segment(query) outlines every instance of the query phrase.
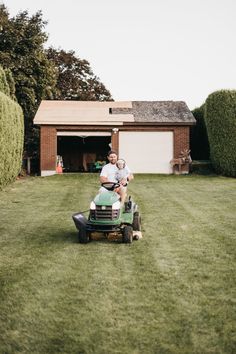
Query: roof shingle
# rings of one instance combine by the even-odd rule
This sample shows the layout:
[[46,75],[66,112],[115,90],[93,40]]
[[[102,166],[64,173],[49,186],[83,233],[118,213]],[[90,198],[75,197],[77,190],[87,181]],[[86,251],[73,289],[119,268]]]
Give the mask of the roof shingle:
[[132,101],[132,108],[113,108],[112,111],[113,114],[134,114],[134,122],[146,123],[150,122],[151,123],[159,122],[160,123],[196,123],[195,119],[193,115],[187,106],[185,102],[181,101]]

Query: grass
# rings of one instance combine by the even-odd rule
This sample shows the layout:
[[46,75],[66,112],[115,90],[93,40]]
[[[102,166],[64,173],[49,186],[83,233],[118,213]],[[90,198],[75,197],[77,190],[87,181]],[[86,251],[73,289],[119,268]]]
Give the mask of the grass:
[[138,175],[129,187],[130,193],[139,205],[143,222],[143,239],[128,245],[116,242],[96,241],[83,245],[77,243],[77,233],[71,217],[74,212],[87,209],[90,201],[98,189],[98,175],[75,174],[42,178],[38,177],[20,180],[0,192],[0,353],[133,353],[188,354],[192,353],[227,354],[236,352],[236,291],[235,287],[236,179],[210,176],[172,176]]

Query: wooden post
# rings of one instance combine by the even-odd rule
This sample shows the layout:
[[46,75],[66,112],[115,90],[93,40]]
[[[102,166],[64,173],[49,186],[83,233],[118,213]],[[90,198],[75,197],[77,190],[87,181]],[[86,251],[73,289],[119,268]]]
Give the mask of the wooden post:
[[112,145],[112,150],[114,150],[118,153],[116,154],[119,155],[119,132],[118,128],[113,128],[112,131],[111,141]]

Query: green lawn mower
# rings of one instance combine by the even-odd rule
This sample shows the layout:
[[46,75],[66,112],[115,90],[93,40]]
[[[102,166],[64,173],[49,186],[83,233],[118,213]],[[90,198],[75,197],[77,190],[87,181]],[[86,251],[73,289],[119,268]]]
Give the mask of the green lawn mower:
[[88,219],[84,216],[83,212],[76,213],[72,217],[74,221],[75,225],[78,230],[78,241],[81,243],[87,243],[93,239],[93,234],[97,233],[101,234],[107,238],[111,235],[115,235],[117,239],[122,239],[123,243],[132,243],[133,239],[137,240],[142,237],[141,230],[141,218],[138,210],[138,206],[129,198],[121,208],[120,196],[115,190],[120,187],[120,183],[106,182],[101,184],[108,191],[100,192],[90,204],[89,216]]

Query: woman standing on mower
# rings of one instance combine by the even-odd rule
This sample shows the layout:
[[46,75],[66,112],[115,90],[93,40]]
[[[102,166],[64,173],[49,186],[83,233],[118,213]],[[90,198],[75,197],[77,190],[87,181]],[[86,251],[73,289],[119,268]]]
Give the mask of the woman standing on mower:
[[[109,161],[109,163],[105,165],[102,169],[100,176],[100,181],[101,183],[110,182],[117,182],[116,175],[118,168],[116,165],[118,158],[116,151],[110,150],[107,157]],[[133,175],[127,165],[126,166],[126,170],[127,169],[129,174],[127,178],[123,178],[120,182],[119,180],[120,186],[116,191],[120,195],[121,199],[121,203],[124,204],[126,198],[127,192],[127,187],[124,186],[127,184],[127,180],[129,181],[133,179]],[[102,187],[101,187],[100,191],[106,191],[106,189]]]

